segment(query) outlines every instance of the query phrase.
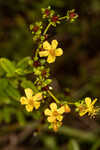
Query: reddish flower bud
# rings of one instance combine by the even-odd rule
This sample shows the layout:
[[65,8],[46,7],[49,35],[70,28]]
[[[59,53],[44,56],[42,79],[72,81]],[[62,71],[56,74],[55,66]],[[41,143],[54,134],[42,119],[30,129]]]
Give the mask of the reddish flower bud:
[[58,16],[53,16],[51,19],[51,21],[56,23],[59,19]]
[[33,29],[34,32],[36,32],[40,29],[39,28],[38,26],[34,26]]
[[44,91],[46,91],[50,89],[48,88],[50,87],[46,86],[41,89]]
[[46,16],[49,16],[50,14],[50,10],[46,9],[44,13],[45,13]]
[[45,69],[44,69],[41,74],[42,74],[43,77],[45,77],[47,73]]
[[34,65],[33,63],[34,67],[37,67],[41,65],[39,61],[34,61]]
[[71,19],[75,17],[76,15],[76,13],[72,12],[71,11],[69,15]]

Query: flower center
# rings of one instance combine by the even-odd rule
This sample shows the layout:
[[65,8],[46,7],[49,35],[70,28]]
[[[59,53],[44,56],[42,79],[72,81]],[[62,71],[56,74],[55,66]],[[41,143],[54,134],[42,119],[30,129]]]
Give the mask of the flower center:
[[49,52],[51,56],[57,56],[55,54],[55,50],[54,49],[50,49]]
[[34,103],[33,99],[29,99],[29,102],[28,102],[32,107],[34,104]]
[[54,111],[53,114],[53,116],[58,116],[58,112],[56,111]]

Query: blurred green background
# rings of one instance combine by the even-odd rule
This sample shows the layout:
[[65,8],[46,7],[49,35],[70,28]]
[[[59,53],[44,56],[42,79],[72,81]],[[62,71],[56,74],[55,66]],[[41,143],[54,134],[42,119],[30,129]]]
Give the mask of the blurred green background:
[[[41,20],[41,8],[46,8],[49,4],[54,9],[62,16],[66,14],[67,10],[76,9],[76,11],[79,15],[79,18],[73,23],[63,23],[62,25],[58,25],[56,29],[52,27],[51,34],[49,40],[56,39],[59,41],[59,46],[63,48],[64,52],[64,55],[56,60],[56,62],[51,67],[52,77],[54,80],[53,85],[55,90],[59,93],[63,92],[69,99],[74,100],[78,100],[87,96],[93,97],[98,97],[98,106],[100,106],[99,100],[100,100],[100,38],[100,0],[76,0],[27,0],[0,0],[0,57],[5,57],[13,61],[17,61],[27,56],[31,56],[35,47],[32,40],[32,36],[29,30],[29,24]],[[0,102],[0,150],[34,150],[32,149],[41,150],[100,150],[100,114],[97,115],[95,119],[91,119],[85,115],[82,119],[72,109],[72,113],[67,115],[64,120],[64,127],[61,128],[57,134],[49,131],[48,132],[46,128],[42,128],[42,126],[38,119],[34,121],[32,114],[28,114],[24,111],[22,107],[18,108],[19,106],[16,101],[16,107],[13,107],[13,105],[4,105]],[[0,93],[0,97],[2,97],[2,93]],[[63,98],[63,94],[59,96]],[[1,82],[0,86],[2,86]]]

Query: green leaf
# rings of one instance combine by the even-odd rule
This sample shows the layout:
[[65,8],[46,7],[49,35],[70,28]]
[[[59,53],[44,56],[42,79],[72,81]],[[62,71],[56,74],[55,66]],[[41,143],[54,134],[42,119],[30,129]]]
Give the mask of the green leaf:
[[5,89],[7,88],[8,84],[8,80],[3,78],[1,78],[0,81],[0,89],[6,90]]
[[26,57],[22,59],[18,62],[17,67],[18,68],[20,68],[25,69],[28,65],[29,67],[29,61],[32,59],[30,57]]
[[0,104],[5,103],[3,104],[8,104],[12,101],[8,98],[10,97],[16,99],[14,100],[18,100],[20,97],[19,91],[15,88],[15,84],[17,84],[13,81],[13,83],[9,82],[12,81],[11,79],[10,81],[6,79],[0,79]]
[[68,145],[67,149],[68,147],[68,150],[80,150],[79,145],[75,139],[73,139],[69,141]]
[[45,79],[45,84],[47,85],[51,83],[53,81],[51,79],[47,79],[46,81]]
[[19,100],[20,98],[20,94],[18,90],[11,85],[9,83],[9,86],[6,90],[6,94],[7,92],[8,96],[16,100]]
[[9,82],[14,88],[18,88],[19,83],[20,82],[16,79],[11,78],[9,81]]
[[5,93],[7,92],[5,92],[8,85],[8,80],[6,79],[0,79],[0,104],[5,103],[7,103],[7,105],[10,101],[7,94]]
[[0,77],[4,75],[5,73],[2,67],[0,65]]
[[19,111],[17,111],[16,114],[17,119],[20,125],[22,125],[22,126],[26,124],[26,120],[23,112]]
[[6,58],[1,58],[0,61],[0,65],[5,72],[6,72],[8,77],[11,77],[15,75],[15,73],[14,73],[16,68],[14,64]]
[[33,68],[29,67],[27,68],[29,69],[18,68],[14,71],[19,75],[23,76],[24,75],[29,74],[33,72]]
[[21,86],[25,89],[26,88],[30,88],[35,92],[37,93],[38,91],[36,87],[32,81],[28,80],[24,80],[23,82],[22,80]]
[[51,83],[53,81],[50,79],[48,79],[44,81],[43,86],[45,86]]
[[57,141],[56,141],[55,137],[48,135],[50,136],[44,136],[43,139],[46,149],[54,150],[58,150],[59,149],[57,145]]
[[24,58],[18,62],[16,71],[15,72],[19,75],[23,75],[28,74],[33,72],[33,68],[32,63],[33,65],[33,59],[32,61],[31,57],[26,57]]
[[3,111],[3,114],[4,120],[6,123],[10,123],[11,119],[11,116],[10,109],[5,107]]

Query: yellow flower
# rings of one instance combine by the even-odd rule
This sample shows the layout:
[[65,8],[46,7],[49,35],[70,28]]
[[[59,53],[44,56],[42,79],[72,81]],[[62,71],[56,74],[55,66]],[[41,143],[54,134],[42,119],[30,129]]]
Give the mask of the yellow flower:
[[38,109],[40,106],[40,101],[42,98],[42,93],[40,92],[36,94],[33,96],[34,93],[33,93],[32,89],[29,88],[25,89],[25,91],[26,97],[22,97],[21,96],[20,101],[22,105],[27,105],[25,106],[27,111],[30,112],[34,109],[32,108]]
[[[50,109],[47,108],[47,109],[45,109],[44,113],[45,115],[48,116],[47,120],[48,120],[48,122],[50,122],[50,123],[56,123],[57,121],[60,121],[61,122],[63,120],[63,117],[62,114],[64,113],[64,107],[63,106],[58,109],[57,109],[57,104],[56,103],[52,103],[50,104]],[[51,109],[51,110],[50,110]]]
[[91,102],[91,98],[87,97],[85,99],[85,104],[80,104],[79,109],[79,115],[82,116],[86,114],[87,112],[89,116],[94,117],[99,110],[99,108],[95,108],[94,105],[96,103],[97,99],[96,98],[92,101]]
[[58,44],[57,40],[52,40],[51,45],[50,44],[48,41],[46,41],[43,43],[43,47],[44,51],[40,51],[39,53],[40,57],[48,57],[47,60],[48,63],[52,63],[55,62],[56,56],[61,56],[63,54],[63,50],[61,48],[57,48]]

